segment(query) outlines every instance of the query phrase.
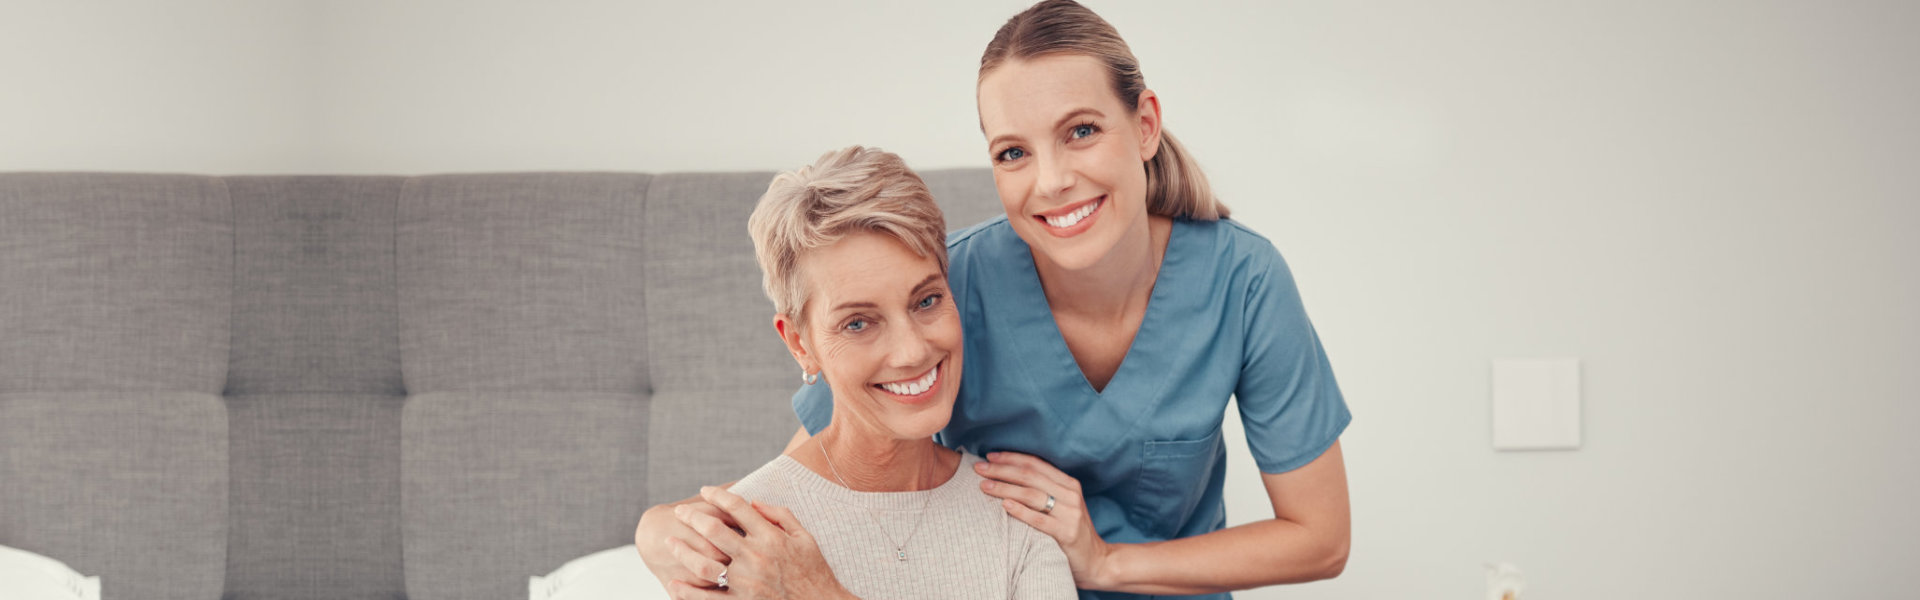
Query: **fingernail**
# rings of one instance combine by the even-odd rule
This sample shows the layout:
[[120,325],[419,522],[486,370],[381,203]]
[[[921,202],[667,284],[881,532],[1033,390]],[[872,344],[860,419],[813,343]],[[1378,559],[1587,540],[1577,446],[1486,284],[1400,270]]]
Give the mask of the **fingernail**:
[[991,490],[996,486],[996,482],[990,480],[983,482],[983,489],[987,490]]
[[687,511],[687,506],[685,505],[674,506],[674,511],[677,516],[685,516]]
[[976,471],[980,471],[985,472],[989,467],[988,463],[975,463],[974,467]]

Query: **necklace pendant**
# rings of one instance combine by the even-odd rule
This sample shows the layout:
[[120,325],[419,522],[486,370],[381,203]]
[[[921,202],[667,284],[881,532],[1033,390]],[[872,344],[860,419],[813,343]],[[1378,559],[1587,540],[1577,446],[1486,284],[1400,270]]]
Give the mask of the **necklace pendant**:
[[897,559],[903,562],[907,560],[907,555],[903,549],[896,548],[897,555]]

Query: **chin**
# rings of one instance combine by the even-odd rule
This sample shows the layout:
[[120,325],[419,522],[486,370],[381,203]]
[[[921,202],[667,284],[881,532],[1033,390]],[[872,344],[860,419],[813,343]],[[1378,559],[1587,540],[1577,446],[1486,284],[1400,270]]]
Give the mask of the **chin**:
[[953,401],[948,400],[929,407],[929,412],[935,412],[939,414],[930,414],[914,419],[903,428],[909,439],[922,439],[929,438],[945,428],[951,420]]
[[944,398],[930,402],[920,410],[907,414],[900,414],[885,426],[897,439],[908,440],[927,439],[945,428],[951,419],[954,402],[953,398]]

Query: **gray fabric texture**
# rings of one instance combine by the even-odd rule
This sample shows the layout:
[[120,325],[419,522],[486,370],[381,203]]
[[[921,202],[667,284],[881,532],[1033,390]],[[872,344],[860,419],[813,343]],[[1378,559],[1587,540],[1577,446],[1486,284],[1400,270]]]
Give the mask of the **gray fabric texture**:
[[654,390],[652,428],[648,436],[650,504],[676,500],[692,495],[702,485],[721,483],[742,477],[778,454],[799,425],[787,401],[799,380],[799,369],[772,329],[773,306],[762,291],[761,276],[746,227],[747,218],[774,175],[773,173],[669,174],[656,177],[648,197],[646,287]]
[[645,498],[648,395],[641,225],[649,175],[535,173],[420,177],[408,181],[400,198],[398,232],[401,362],[408,398],[402,432],[403,523],[407,589],[411,598],[506,598],[524,594],[526,576],[550,571],[565,561],[630,537]]
[[395,284],[395,214],[402,177],[302,177],[238,177],[225,180],[234,199],[235,265],[232,362],[226,389],[229,395],[287,392],[318,392],[403,395],[399,365],[398,312]]
[[634,174],[536,174],[440,175],[409,179],[400,198],[397,255],[401,359],[405,389],[414,394],[454,390],[563,390],[641,393],[647,389],[641,247],[642,212],[649,176]]
[[403,598],[400,524],[400,409],[404,399],[400,375],[395,267],[395,215],[403,177],[229,177],[235,220],[234,341],[227,390],[231,421],[231,511],[226,598],[230,600]]
[[68,174],[13,174],[0,179],[0,296],[0,392],[126,390],[220,393],[227,374],[233,250],[231,202],[220,180],[196,175]]
[[920,174],[941,208],[949,231],[962,229],[1003,213],[993,178],[989,169],[966,168],[962,169],[941,169],[925,171]]
[[402,395],[280,393],[228,397],[231,427],[231,520],[226,563],[226,599],[351,600],[404,598],[401,525],[400,439]]
[[[413,177],[315,176],[230,177],[88,173],[0,173],[0,543],[43,553],[103,578],[108,598],[272,599],[523,598],[526,580],[582,555],[626,542],[646,505],[689,496],[701,485],[739,478],[776,455],[798,425],[788,404],[799,372],[773,332],[744,221],[774,174],[510,173]],[[964,169],[923,172],[955,230],[999,212],[989,171]]]
[[633,530],[645,508],[647,403],[643,395],[590,392],[525,391],[521,392],[436,392],[411,396],[402,416],[404,559],[408,596],[413,600],[506,600],[526,597],[528,576],[549,573],[571,559],[631,541]]
[[221,596],[225,571],[228,513],[228,462],[227,413],[219,397],[207,393],[130,391],[0,392],[0,543],[56,558],[83,574],[101,577],[103,596],[110,600],[207,600]]

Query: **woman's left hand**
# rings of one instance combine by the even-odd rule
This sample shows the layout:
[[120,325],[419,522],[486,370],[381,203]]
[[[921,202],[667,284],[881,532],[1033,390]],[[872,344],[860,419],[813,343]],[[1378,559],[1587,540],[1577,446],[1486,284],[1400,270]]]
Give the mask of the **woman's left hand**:
[[1110,547],[1098,534],[1087,511],[1079,481],[1038,457],[1016,452],[994,452],[987,455],[987,460],[976,464],[976,471],[988,480],[981,483],[985,493],[1002,499],[1003,508],[1013,517],[1054,538],[1066,555],[1076,584],[1083,589],[1100,589],[1106,587],[1106,565]]

